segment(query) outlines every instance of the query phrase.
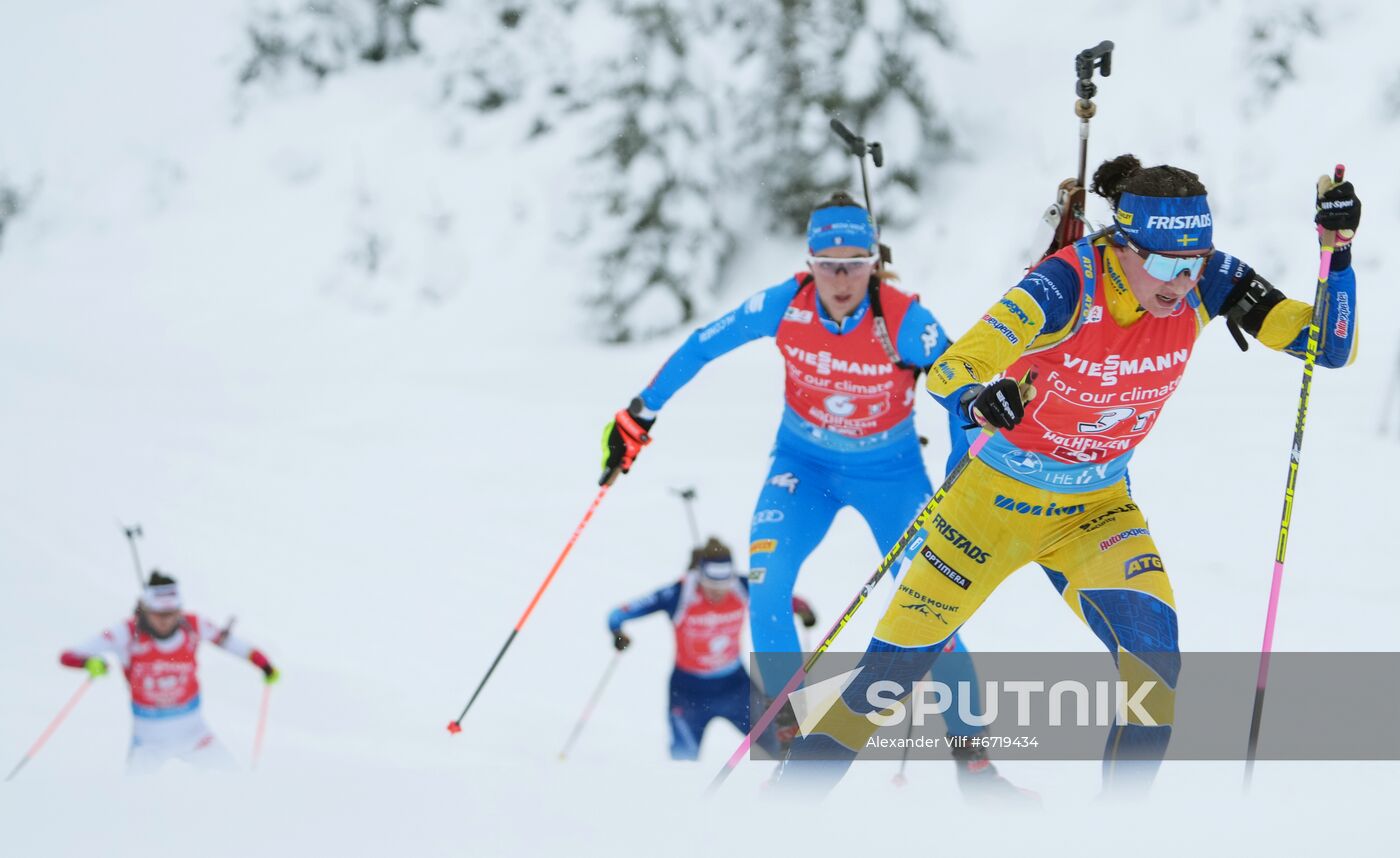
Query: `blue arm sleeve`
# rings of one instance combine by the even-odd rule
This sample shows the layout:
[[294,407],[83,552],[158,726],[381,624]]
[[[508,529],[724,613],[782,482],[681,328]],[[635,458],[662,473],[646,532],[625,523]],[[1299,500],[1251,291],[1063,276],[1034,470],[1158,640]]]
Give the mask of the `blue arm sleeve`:
[[625,621],[660,611],[673,614],[679,603],[681,586],[678,582],[657,590],[640,598],[625,603],[612,611],[608,617],[608,629],[614,633],[620,630]]
[[1017,285],[1034,299],[1046,316],[1042,331],[1046,333],[1055,333],[1069,326],[1073,320],[1078,307],[1080,287],[1076,273],[1066,262],[1057,258],[1050,258],[1025,275]]
[[798,282],[794,278],[753,295],[741,305],[714,322],[695,331],[666,362],[639,396],[650,410],[660,410],[671,397],[687,383],[710,361],[754,339],[775,335],[788,306],[798,291]]
[[944,330],[930,311],[918,302],[911,303],[901,323],[896,348],[901,360],[914,366],[929,367],[947,349],[951,341]]
[[[1316,364],[1324,367],[1335,368],[1347,365],[1355,354],[1355,341],[1356,283],[1354,270],[1348,267],[1343,270],[1329,272],[1327,297],[1328,309],[1323,321],[1322,338]],[[1305,356],[1307,335],[1305,330],[1285,350],[1296,356]]]

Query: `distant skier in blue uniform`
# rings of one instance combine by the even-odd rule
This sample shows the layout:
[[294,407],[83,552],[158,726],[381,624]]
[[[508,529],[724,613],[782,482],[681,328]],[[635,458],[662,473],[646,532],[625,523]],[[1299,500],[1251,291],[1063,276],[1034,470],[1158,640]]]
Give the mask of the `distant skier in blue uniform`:
[[[750,731],[751,680],[743,665],[740,644],[749,601],[748,579],[736,573],[730,549],[713,536],[703,547],[695,550],[687,573],[678,581],[622,605],[611,612],[607,622],[617,650],[625,650],[632,642],[622,628],[624,623],[656,612],[665,612],[673,622],[675,637],[675,664],[670,680],[668,716],[672,739],[670,752],[673,759],[696,760],[706,726],[713,718],[724,718],[743,734]],[[791,608],[808,629],[816,624],[816,616],[804,600],[794,595]],[[779,748],[770,729],[759,743],[776,757]]]

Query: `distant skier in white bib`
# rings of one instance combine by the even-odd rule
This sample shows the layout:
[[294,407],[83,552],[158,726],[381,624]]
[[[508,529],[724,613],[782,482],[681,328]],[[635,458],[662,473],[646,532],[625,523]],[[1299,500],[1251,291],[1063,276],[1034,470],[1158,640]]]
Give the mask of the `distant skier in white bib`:
[[261,652],[204,617],[183,612],[176,580],[157,571],[153,572],[132,617],[61,653],[62,665],[86,670],[94,679],[108,673],[108,666],[101,653],[117,655],[131,690],[133,731],[127,769],[132,774],[152,772],[175,757],[203,769],[230,770],[236,767],[232,757],[210,731],[201,714],[201,699],[197,671],[197,648],[200,641],[212,643],[253,663],[263,672],[266,683],[276,682],[280,674]]

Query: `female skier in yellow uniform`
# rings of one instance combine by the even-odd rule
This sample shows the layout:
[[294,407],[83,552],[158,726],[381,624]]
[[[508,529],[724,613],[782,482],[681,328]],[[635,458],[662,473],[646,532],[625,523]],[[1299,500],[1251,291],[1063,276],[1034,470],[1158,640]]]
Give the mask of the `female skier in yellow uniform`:
[[[1130,691],[1149,680],[1156,682],[1144,703],[1153,725],[1140,718],[1112,727],[1105,752],[1105,784],[1111,786],[1127,759],[1153,774],[1169,742],[1180,657],[1172,588],[1142,512],[1127,491],[1126,470],[1135,446],[1150,432],[1167,400],[1176,391],[1200,329],[1220,315],[1270,348],[1302,356],[1313,307],[1285,297],[1245,263],[1214,248],[1212,221],[1204,187],[1194,173],[1170,166],[1143,168],[1134,156],[1124,155],[1105,163],[1095,172],[1093,190],[1115,206],[1112,226],[1045,259],[1002,298],[931,367],[926,386],[937,399],[969,422],[999,429],[937,507],[923,544],[901,582],[901,592],[915,597],[892,601],[874,634],[861,673],[819,723],[791,749],[779,782],[829,786],[875,730],[866,691],[876,680],[894,679],[904,687],[926,672],[944,644],[1008,575],[1033,561],[1042,565],[1068,605],[1109,649]],[[1355,287],[1350,244],[1361,210],[1350,183],[1323,178],[1318,185],[1317,223],[1338,233],[1330,270],[1318,365],[1339,368],[1355,359]],[[905,609],[923,601],[947,606],[938,613]],[[1013,380],[1034,377],[1034,387]]]

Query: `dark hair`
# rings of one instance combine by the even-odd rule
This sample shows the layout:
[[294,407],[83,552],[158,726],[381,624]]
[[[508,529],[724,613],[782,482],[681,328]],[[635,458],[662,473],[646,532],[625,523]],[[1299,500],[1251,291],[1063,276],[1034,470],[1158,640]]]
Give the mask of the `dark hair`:
[[732,560],[732,555],[729,547],[712,535],[703,546],[692,551],[690,569],[695,570],[699,568],[702,562],[719,562]]
[[176,580],[168,575],[157,570],[153,570],[150,575],[146,586],[157,586],[175,584]]
[[1109,200],[1117,209],[1122,193],[1127,192],[1142,196],[1161,197],[1182,197],[1203,195],[1208,193],[1196,173],[1168,165],[1145,168],[1133,154],[1124,154],[1102,163],[1094,172],[1091,189],[1094,193]]
[[839,207],[848,207],[852,206],[863,209],[865,207],[858,202],[848,193],[844,191],[835,191],[827,199],[814,207],[814,211],[828,208]]

